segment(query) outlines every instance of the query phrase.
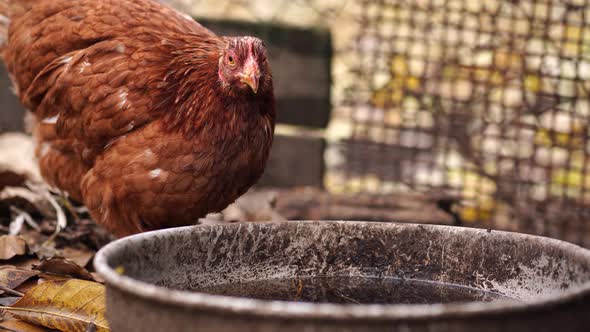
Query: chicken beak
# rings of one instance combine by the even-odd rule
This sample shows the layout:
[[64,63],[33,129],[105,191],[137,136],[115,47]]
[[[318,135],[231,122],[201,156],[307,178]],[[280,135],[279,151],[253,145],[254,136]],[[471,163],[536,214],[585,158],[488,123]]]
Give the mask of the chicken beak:
[[258,90],[258,77],[254,74],[249,74],[251,75],[246,75],[242,77],[241,82],[248,85],[256,95],[257,92]]
[[250,62],[245,66],[244,70],[240,76],[240,81],[245,84],[249,86],[255,94],[257,93],[259,86],[259,70],[257,66],[254,62]]

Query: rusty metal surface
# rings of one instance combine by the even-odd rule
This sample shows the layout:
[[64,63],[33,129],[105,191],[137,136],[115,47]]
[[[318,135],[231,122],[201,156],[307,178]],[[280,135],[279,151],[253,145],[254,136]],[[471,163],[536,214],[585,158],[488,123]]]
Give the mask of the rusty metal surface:
[[[106,279],[108,317],[114,331],[190,331],[197,326],[203,330],[232,331],[391,331],[396,329],[410,331],[547,331],[555,330],[583,331],[590,323],[590,252],[577,246],[554,240],[519,234],[443,226],[355,222],[285,222],[200,226],[153,232],[130,237],[112,243],[99,252],[95,261],[96,270]],[[341,305],[268,301],[229,297],[186,291],[230,282],[277,278],[319,276],[375,276],[438,281],[490,290],[514,299],[505,301],[430,305]]]

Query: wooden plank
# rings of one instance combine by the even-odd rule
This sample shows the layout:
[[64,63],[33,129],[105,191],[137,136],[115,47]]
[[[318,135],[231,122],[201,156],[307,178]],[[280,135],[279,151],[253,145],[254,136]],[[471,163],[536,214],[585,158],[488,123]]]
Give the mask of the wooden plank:
[[267,221],[302,220],[356,220],[390,222],[402,222],[451,225],[458,225],[457,220],[451,211],[440,206],[447,202],[451,204],[458,204],[458,199],[454,197],[414,192],[410,193],[395,193],[388,195],[369,194],[363,193],[351,195],[329,193],[321,189],[310,187],[299,187],[295,188],[261,188],[251,190],[225,209],[222,214],[210,215],[200,221],[206,224],[215,224],[231,222],[262,220]]
[[298,137],[275,135],[275,137],[271,153],[265,172],[257,185],[262,186],[282,187],[301,186],[306,186],[323,187],[324,161],[323,155],[325,147],[325,141],[320,138],[316,138]]
[[[328,193],[318,188],[303,188],[276,190],[276,198],[267,193],[267,197],[271,197],[275,200],[274,208],[281,217],[288,220],[353,220],[406,222],[417,223],[457,225],[454,215],[440,206],[448,201],[455,205],[457,201],[454,197],[416,193],[397,193],[389,195],[374,195],[363,193],[351,195]],[[263,197],[258,190],[258,197]]]
[[22,131],[24,128],[24,117],[25,111],[18,99],[11,90],[11,83],[3,63],[0,60],[0,132],[17,131]]
[[222,20],[197,19],[200,23],[221,35],[233,36],[238,35],[251,35],[256,36],[264,40],[269,52],[269,60],[272,66],[275,90],[278,107],[278,122],[288,124],[320,128],[326,127],[330,118],[331,58],[332,54],[331,36],[329,30],[317,29],[303,29],[276,25],[265,23],[253,23]]

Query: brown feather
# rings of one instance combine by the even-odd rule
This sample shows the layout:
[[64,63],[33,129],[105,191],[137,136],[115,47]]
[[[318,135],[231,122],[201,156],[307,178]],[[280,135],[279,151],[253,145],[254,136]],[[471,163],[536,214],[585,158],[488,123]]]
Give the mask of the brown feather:
[[3,57],[23,104],[35,114],[37,126],[34,131],[38,144],[38,156],[43,176],[49,183],[66,191],[87,205],[93,217],[117,235],[126,235],[148,230],[190,224],[210,212],[220,211],[242,194],[259,179],[267,160],[274,130],[275,110],[271,73],[264,58],[260,92],[253,94],[224,83],[219,73],[223,55],[233,43],[250,42],[250,39],[221,38],[186,16],[168,7],[149,0],[37,0],[30,9],[11,16],[7,44]]

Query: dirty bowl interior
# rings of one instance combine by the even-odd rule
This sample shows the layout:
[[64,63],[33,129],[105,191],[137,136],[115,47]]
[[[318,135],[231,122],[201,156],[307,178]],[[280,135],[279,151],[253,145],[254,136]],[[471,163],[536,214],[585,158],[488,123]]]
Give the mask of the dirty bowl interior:
[[147,233],[122,239],[107,246],[96,255],[95,266],[107,283],[107,315],[114,331],[192,331],[196,325],[202,330],[231,331],[390,331],[394,326],[409,331],[467,331],[475,328],[485,331],[542,331],[567,325],[574,331],[589,326],[590,253],[580,247],[556,240],[520,234],[443,226],[358,222],[286,222],[196,226]]

